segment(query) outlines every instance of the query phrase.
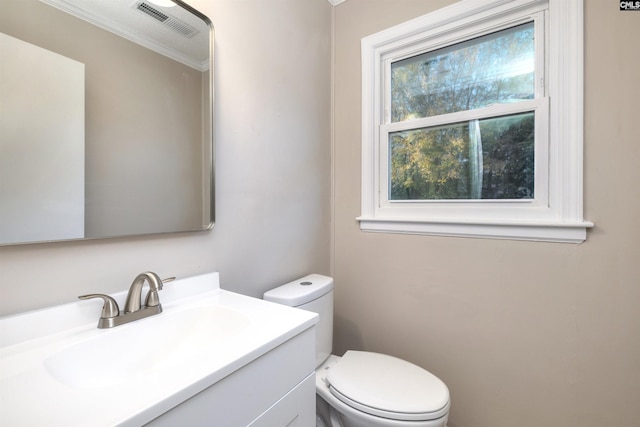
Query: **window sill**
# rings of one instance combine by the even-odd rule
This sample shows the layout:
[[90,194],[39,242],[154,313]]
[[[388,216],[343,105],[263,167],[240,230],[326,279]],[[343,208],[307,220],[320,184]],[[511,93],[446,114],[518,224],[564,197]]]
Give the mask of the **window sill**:
[[419,219],[413,220],[409,219],[358,217],[361,230],[371,232],[427,235],[480,238],[518,240],[565,243],[582,243],[586,238],[587,229],[594,227],[593,223],[586,221],[565,222],[533,221],[524,222],[510,221],[495,221],[489,222],[457,220],[425,220]]

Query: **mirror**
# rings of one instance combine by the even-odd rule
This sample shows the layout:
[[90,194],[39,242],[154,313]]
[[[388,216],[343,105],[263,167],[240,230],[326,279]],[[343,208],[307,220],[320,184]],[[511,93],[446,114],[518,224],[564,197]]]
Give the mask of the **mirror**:
[[212,228],[214,215],[213,154],[213,93],[212,74],[213,31],[208,18],[179,0],[0,0],[0,245],[205,230]]

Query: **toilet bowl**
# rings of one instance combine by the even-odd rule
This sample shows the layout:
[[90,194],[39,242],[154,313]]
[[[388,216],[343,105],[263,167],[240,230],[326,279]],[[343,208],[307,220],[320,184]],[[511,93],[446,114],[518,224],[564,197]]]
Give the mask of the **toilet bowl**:
[[264,293],[265,300],[296,307],[318,313],[319,321],[316,327],[316,395],[317,427],[446,427],[450,404],[449,392],[444,382],[428,371],[407,361],[386,354],[349,350],[341,357],[331,354],[333,329],[333,279],[324,275],[312,274]]

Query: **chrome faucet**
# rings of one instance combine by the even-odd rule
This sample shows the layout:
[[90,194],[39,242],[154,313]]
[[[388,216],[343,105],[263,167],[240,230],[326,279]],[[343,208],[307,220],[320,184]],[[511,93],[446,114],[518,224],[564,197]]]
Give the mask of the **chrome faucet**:
[[[110,328],[154,315],[162,312],[162,307],[159,301],[158,291],[163,288],[163,283],[170,281],[175,280],[175,276],[163,280],[156,274],[152,272],[145,272],[140,274],[135,278],[130,287],[125,304],[125,308],[123,313],[120,312],[117,302],[110,296],[102,294],[92,294],[84,295],[77,297],[80,299],[103,298],[104,303],[98,324],[98,328]],[[149,283],[149,289],[146,296],[144,305],[143,307],[141,298],[142,290],[145,281]]]

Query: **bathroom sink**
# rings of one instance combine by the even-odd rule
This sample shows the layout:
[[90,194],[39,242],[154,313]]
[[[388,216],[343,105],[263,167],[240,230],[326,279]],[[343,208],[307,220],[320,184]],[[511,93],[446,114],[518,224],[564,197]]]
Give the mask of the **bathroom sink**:
[[[317,317],[314,313],[293,309],[220,289],[218,273],[179,279],[166,285],[160,294],[163,313],[109,329],[97,329],[103,301],[95,300],[80,301],[8,317],[0,318],[0,425],[52,425],[79,426],[132,427],[146,424],[233,375],[315,325]],[[122,308],[127,295],[124,291],[111,295]],[[246,383],[239,390],[252,386]]]
[[188,363],[196,357],[206,354],[212,343],[223,345],[225,341],[249,325],[249,320],[247,316],[237,311],[222,307],[205,307],[201,306],[173,312],[164,312],[157,316],[112,329],[102,330],[96,335],[63,349],[44,360],[45,369],[56,379],[72,387],[89,388],[111,386],[147,376],[154,372],[184,363]]

